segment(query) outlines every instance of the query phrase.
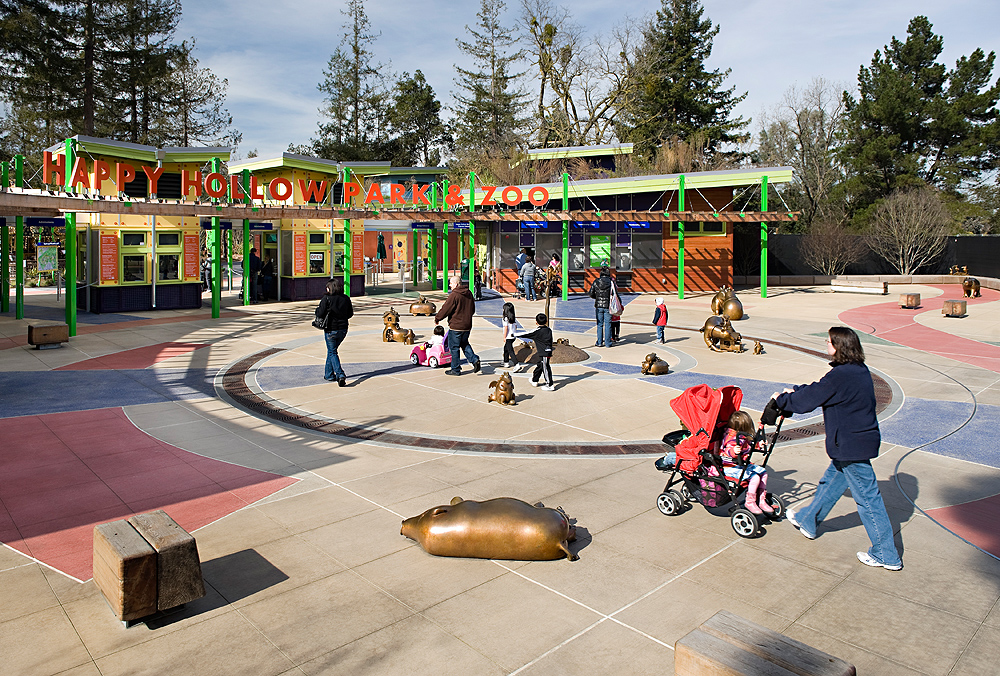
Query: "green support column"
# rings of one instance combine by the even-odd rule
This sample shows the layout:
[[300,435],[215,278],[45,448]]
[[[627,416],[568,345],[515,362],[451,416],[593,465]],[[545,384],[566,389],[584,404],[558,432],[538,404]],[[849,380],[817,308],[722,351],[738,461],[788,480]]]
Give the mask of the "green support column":
[[[349,298],[351,295],[351,282],[350,278],[351,266],[352,245],[351,240],[351,219],[344,219],[344,240],[345,242],[343,272],[345,293]],[[345,166],[343,177],[343,185],[342,196],[346,195],[346,187],[351,181],[351,169]],[[331,261],[331,278],[333,275],[333,261]],[[345,202],[345,205],[351,206]]]
[[[24,319],[24,217],[19,215],[15,217],[15,319]],[[14,158],[14,185],[19,188],[23,188],[23,172],[24,156],[17,154]]]
[[[222,241],[221,230],[221,224],[219,216],[213,216],[211,221],[212,227],[214,250],[211,254],[213,260],[212,299],[212,319],[218,319],[221,314],[221,287],[222,269],[221,246]],[[211,171],[215,173],[219,172],[221,168],[221,161],[216,157],[211,160]],[[213,203],[217,201],[213,199]]]
[[[767,223],[762,221],[761,226],[761,297],[766,299],[767,295]],[[768,208],[767,203],[767,198],[768,184],[766,176],[762,176],[761,185],[761,211],[766,212]]]
[[[678,299],[684,300],[684,275],[685,255],[684,244],[685,222],[682,220],[678,222]],[[685,177],[683,174],[679,176],[678,203],[679,211],[683,212],[685,209]]]
[[[244,262],[243,267],[243,304],[247,306],[250,302],[250,296],[255,295],[256,287],[256,280],[251,278],[250,283],[254,292],[251,294],[248,288],[247,277],[250,273],[249,267],[250,255],[250,221],[248,217],[243,220],[243,258]],[[250,174],[249,170],[245,169],[241,172],[241,183],[244,196],[244,202],[250,204],[251,200],[249,199],[250,187]],[[258,253],[258,257],[262,256],[263,250],[263,246]]]
[[[65,213],[65,267],[66,293],[65,316],[68,327],[68,334],[72,337],[77,335],[77,306],[76,241],[76,213]],[[75,142],[71,139],[66,139],[65,144],[66,163],[65,182],[66,187],[71,188],[72,174],[72,168],[75,162]]]
[[470,288],[475,289],[475,241],[474,237],[475,227],[473,216],[475,205],[475,176],[474,172],[470,172],[469,177],[470,182],[469,209],[469,244],[468,248],[469,266],[469,277],[468,281]]
[[[10,249],[9,234],[9,227],[5,218],[3,224],[0,228],[0,257],[2,257],[2,266],[0,266],[0,275],[2,275],[2,279],[0,279],[0,312],[8,312],[10,301],[9,295],[10,289],[9,279],[10,275],[9,264]],[[2,162],[0,165],[0,189],[7,190],[9,183],[9,166],[7,162]]]
[[[443,280],[442,287],[445,292],[450,291],[450,271],[449,250],[450,246],[449,237],[449,225],[448,221],[443,221]],[[442,181],[441,202],[443,211],[445,203],[444,196],[447,195],[448,185],[447,179]]]
[[418,281],[417,262],[420,258],[418,249],[419,239],[417,231],[411,228],[411,250],[413,253],[413,264],[411,270],[411,282],[415,290]]
[[[562,293],[562,300],[568,300],[568,274],[569,252],[569,221],[564,219],[562,223],[563,229],[561,277]],[[563,190],[562,207],[563,211],[569,212],[569,174],[565,171],[562,176],[563,180]]]
[[[432,225],[430,232],[430,244],[431,248],[430,257],[430,275],[431,289],[436,291],[438,288],[437,280],[438,264],[438,234],[436,225]],[[436,209],[437,205],[436,183],[431,183],[431,210]]]

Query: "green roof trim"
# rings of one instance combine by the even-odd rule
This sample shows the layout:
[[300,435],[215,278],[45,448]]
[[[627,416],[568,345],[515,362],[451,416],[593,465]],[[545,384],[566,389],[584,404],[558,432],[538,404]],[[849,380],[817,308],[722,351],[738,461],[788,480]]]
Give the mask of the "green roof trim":
[[341,165],[337,161],[290,153],[282,153],[282,156],[267,158],[255,158],[229,163],[228,166],[230,173],[236,173],[246,169],[252,172],[284,168],[298,169],[334,175],[340,174]]
[[611,144],[601,145],[535,149],[527,151],[527,160],[557,159],[579,157],[587,157],[613,155],[624,155],[633,153],[633,144],[629,143],[622,144]]

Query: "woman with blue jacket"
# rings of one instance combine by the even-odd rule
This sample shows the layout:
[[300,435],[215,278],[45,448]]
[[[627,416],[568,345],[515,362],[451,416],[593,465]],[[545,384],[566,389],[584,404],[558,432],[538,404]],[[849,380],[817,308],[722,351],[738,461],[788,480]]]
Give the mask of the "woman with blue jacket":
[[807,413],[818,407],[823,407],[827,453],[832,461],[819,483],[811,504],[800,510],[788,510],[787,518],[807,538],[816,539],[818,527],[848,487],[857,505],[858,513],[873,546],[866,552],[858,552],[857,557],[863,564],[895,571],[902,569],[902,561],[895,547],[893,531],[870,460],[878,455],[881,438],[877,420],[874,386],[859,338],[851,328],[831,327],[828,334],[827,349],[833,368],[819,381],[773,394],[778,409],[791,413]]

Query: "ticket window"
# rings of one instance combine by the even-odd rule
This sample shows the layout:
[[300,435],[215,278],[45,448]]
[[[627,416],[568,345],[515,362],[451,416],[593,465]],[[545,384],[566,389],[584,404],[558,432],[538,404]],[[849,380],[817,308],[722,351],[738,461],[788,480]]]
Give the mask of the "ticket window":
[[328,243],[328,234],[324,232],[308,232],[308,274],[311,276],[329,276],[329,257],[330,251]]
[[121,279],[123,284],[149,284],[148,263],[148,246],[151,233],[147,232],[121,232]]
[[176,282],[181,281],[181,268],[183,257],[181,243],[181,234],[177,232],[162,232],[157,234],[157,245],[156,266],[158,282]]
[[590,235],[589,249],[590,259],[589,263],[591,268],[599,268],[610,264],[612,260],[612,235]]
[[342,232],[335,232],[333,235],[333,241],[332,252],[334,266],[332,275],[340,275],[344,273],[345,259],[345,234]]
[[88,265],[88,248],[87,235],[86,231],[81,231],[77,233],[77,280],[78,284],[86,284],[88,281],[87,277]]
[[620,233],[616,234],[615,241],[614,258],[616,271],[630,271],[632,268],[632,236],[630,232]]

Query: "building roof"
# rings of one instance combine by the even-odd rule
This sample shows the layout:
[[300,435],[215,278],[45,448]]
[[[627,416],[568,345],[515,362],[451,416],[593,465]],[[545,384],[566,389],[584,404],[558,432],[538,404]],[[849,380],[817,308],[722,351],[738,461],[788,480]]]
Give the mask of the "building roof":
[[229,162],[228,167],[231,174],[247,169],[252,172],[269,169],[290,168],[333,174],[340,174],[341,164],[335,160],[330,160],[299,154],[284,152],[279,156],[264,158],[251,158],[235,162]]
[[[167,162],[204,162],[216,158],[227,162],[231,154],[231,147],[175,147],[158,149],[152,146],[82,135],[70,137],[77,142],[78,152],[93,155],[101,155],[147,162],[151,165],[156,163],[159,156]],[[59,142],[46,150],[58,155],[65,152],[65,142]]]
[[577,157],[585,157],[632,154],[633,150],[633,143],[619,143],[613,144],[533,149],[526,152],[529,160],[555,159]]

